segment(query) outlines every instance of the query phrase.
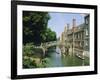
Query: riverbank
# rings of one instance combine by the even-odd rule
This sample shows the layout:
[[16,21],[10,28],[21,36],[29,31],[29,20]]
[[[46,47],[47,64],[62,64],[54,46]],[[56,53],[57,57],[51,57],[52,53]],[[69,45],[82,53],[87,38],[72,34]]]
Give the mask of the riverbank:
[[42,50],[38,48],[38,49],[35,48],[31,46],[30,47],[28,46],[29,47],[24,47],[25,50],[23,52],[23,67],[24,69],[29,68],[43,68],[47,67],[45,68],[54,67],[65,67],[72,66],[70,67],[75,66],[88,66],[89,64],[89,58],[85,57],[85,59],[83,60],[79,58],[76,56],[75,57],[75,52],[73,56],[72,51],[70,48],[69,53],[66,52],[66,54],[62,53],[60,48],[56,46],[57,47],[53,46],[55,47],[50,47],[46,53],[46,55],[44,56],[42,56],[43,52]]
[[55,46],[48,48],[48,52],[47,50],[45,56],[43,54],[43,50],[40,48],[35,48],[34,45],[30,44],[26,45],[23,47],[23,68],[41,68],[48,67],[49,59],[47,56],[49,55],[47,53],[54,51],[55,47]]

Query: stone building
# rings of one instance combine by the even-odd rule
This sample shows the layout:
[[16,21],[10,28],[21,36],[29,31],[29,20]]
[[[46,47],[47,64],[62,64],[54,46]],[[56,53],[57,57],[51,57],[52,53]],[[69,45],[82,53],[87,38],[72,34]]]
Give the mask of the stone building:
[[89,53],[90,45],[90,32],[89,34],[90,30],[90,26],[89,28],[90,24],[90,18],[89,20],[90,16],[88,14],[86,17],[85,15],[85,20],[84,33],[84,54],[88,57],[89,57]]
[[65,31],[61,33],[60,40],[60,44],[61,52],[64,53],[66,52],[66,49],[67,39],[68,41],[67,36],[67,26],[65,26],[64,30]]
[[72,19],[74,20],[72,21],[73,25],[71,29],[69,29],[69,24],[66,25],[68,26],[65,26],[64,31],[65,32],[62,32],[60,39],[61,44],[65,44],[62,46],[69,46],[71,50],[71,53],[76,54],[80,56],[84,56],[82,55],[89,57],[89,15],[87,15],[84,17],[85,23],[79,24],[81,25],[76,26],[76,19]]

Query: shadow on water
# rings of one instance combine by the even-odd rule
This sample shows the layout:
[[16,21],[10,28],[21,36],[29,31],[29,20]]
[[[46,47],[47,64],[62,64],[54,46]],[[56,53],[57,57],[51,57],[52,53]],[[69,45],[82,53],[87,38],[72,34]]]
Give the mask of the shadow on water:
[[62,60],[63,66],[84,66],[89,65],[89,58],[85,57],[85,60],[83,60],[74,55],[68,55],[66,56],[62,56]]
[[59,48],[57,46],[55,50],[55,51],[48,52],[48,56],[47,56],[50,60],[49,67],[63,67],[67,66],[65,67],[70,66],[84,66],[89,65],[89,59],[87,58],[84,59],[86,60],[83,60],[79,58],[74,55],[71,55],[67,54],[69,55],[62,54]]

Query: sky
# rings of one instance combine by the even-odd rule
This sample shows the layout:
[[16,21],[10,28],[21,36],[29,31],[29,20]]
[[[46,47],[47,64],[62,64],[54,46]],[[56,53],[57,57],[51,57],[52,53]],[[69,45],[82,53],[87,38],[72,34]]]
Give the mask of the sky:
[[76,26],[80,24],[84,23],[84,18],[85,14],[73,13],[59,13],[61,12],[57,13],[58,12],[54,13],[56,12],[50,12],[49,14],[51,18],[50,19],[48,22],[48,27],[52,29],[51,30],[56,32],[57,38],[59,37],[64,30],[65,25],[68,24],[71,26],[68,28],[72,28],[72,22],[73,18],[76,19]]

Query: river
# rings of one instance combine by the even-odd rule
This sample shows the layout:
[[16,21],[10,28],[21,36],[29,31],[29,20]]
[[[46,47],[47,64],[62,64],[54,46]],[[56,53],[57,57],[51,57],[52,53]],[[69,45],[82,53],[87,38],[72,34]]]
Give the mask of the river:
[[89,65],[89,58],[85,57],[85,59],[83,60],[74,55],[69,55],[69,52],[68,55],[62,54],[59,48],[60,47],[55,47],[57,48],[53,51],[46,54],[50,55],[48,56],[49,60],[49,66],[47,67],[61,67],[74,66],[84,66]]

